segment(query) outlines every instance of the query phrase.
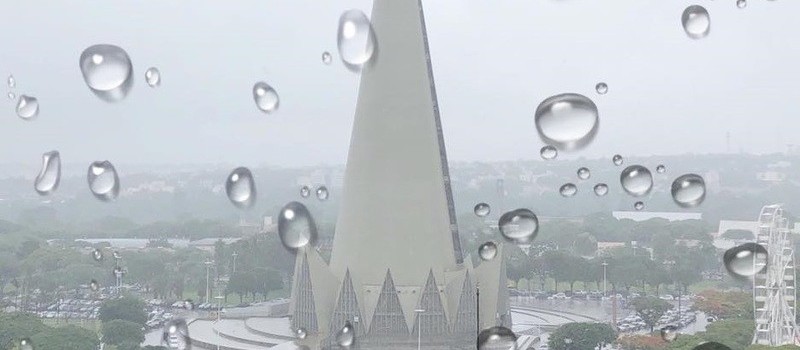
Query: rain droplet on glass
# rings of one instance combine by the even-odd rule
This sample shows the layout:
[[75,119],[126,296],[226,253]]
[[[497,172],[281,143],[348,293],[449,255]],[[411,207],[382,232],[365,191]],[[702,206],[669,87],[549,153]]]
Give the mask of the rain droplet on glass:
[[310,193],[310,190],[308,186],[302,186],[300,190],[300,194],[302,198],[306,198],[309,197]]
[[498,226],[500,231],[504,238],[512,242],[520,244],[528,243],[534,240],[538,232],[539,224],[537,216],[529,209],[522,208],[510,211],[502,215],[498,221]]
[[104,201],[109,201],[114,199],[118,196],[120,187],[118,175],[114,167],[108,160],[104,161],[96,161],[90,164],[87,174],[87,180],[91,193],[98,199]]
[[352,325],[349,321],[345,321],[344,325],[337,333],[335,339],[337,344],[342,347],[348,348],[354,344],[355,340],[354,329]]
[[577,194],[577,187],[575,184],[571,183],[566,183],[560,187],[559,192],[563,197],[571,197]]
[[702,342],[697,346],[692,349],[694,350],[731,350],[728,346],[715,342]]
[[327,65],[331,64],[332,60],[332,56],[328,51],[324,51],[326,52],[323,52],[321,58],[322,58],[322,62]]
[[645,195],[650,192],[653,184],[652,174],[646,167],[639,165],[631,165],[623,170],[620,175],[620,182],[622,187],[628,194],[639,197]]
[[598,196],[605,196],[608,192],[608,186],[604,183],[597,183],[593,188],[594,193]]
[[281,210],[278,216],[278,231],[281,241],[286,248],[291,249],[297,249],[312,244],[316,240],[317,234],[317,229],[313,218],[307,208],[301,203],[293,201],[285,205]]
[[557,150],[554,146],[548,145],[543,147],[540,150],[540,155],[542,159],[547,160],[552,160],[556,158],[558,154]]
[[675,203],[682,207],[695,207],[699,205],[705,200],[706,190],[704,179],[700,176],[696,174],[684,174],[674,180],[671,187],[671,191],[672,197]]
[[481,217],[485,217],[490,214],[491,210],[491,208],[489,204],[481,202],[475,205],[473,211],[476,216]]
[[298,328],[295,330],[295,334],[298,339],[304,339],[307,337],[307,333],[305,329],[303,328]]
[[761,272],[766,270],[768,259],[768,252],[765,247],[759,244],[750,242],[728,249],[723,255],[723,263],[728,272],[735,277],[744,278],[751,277]]
[[161,344],[171,350],[187,350],[192,348],[191,339],[189,335],[189,329],[185,319],[173,319],[166,322],[162,331]]
[[323,201],[327,200],[329,197],[329,192],[326,186],[319,186],[316,190],[316,196],[318,200]]
[[500,326],[496,326],[482,330],[479,334],[477,340],[477,350],[494,350],[498,349],[511,350],[516,350],[516,346],[517,336],[510,329]]
[[251,208],[255,203],[257,195],[254,178],[250,170],[245,167],[238,167],[231,172],[228,176],[225,183],[226,194],[233,205],[241,209]]
[[479,255],[482,260],[487,261],[494,259],[497,254],[497,245],[493,242],[489,241],[484,243],[479,246],[478,251]]
[[41,195],[47,195],[55,191],[59,186],[61,174],[61,161],[59,152],[54,150],[54,151],[47,152],[42,155],[42,166],[34,182],[34,188],[37,193]]
[[37,98],[32,96],[24,95],[20,95],[17,103],[16,110],[17,115],[24,120],[33,120],[38,116],[39,112],[39,103]]
[[101,99],[108,102],[114,102],[119,101],[125,98],[133,85],[133,70],[131,61],[126,51],[119,47],[114,45],[104,44],[89,46],[82,53],[79,60],[79,66],[85,82],[92,92]]
[[7,79],[7,84],[9,88],[15,88],[16,84],[15,79],[13,75],[9,75]]
[[160,86],[161,81],[161,77],[159,69],[155,67],[151,67],[146,70],[145,75],[145,80],[147,84],[151,87],[156,87]]
[[98,262],[102,261],[104,257],[104,256],[101,250],[99,249],[94,249],[91,254],[92,259]]
[[253,87],[252,92],[255,103],[258,109],[265,113],[271,113],[277,110],[279,106],[279,97],[275,89],[266,83],[264,82],[257,82]]
[[368,18],[362,11],[353,9],[345,12],[340,16],[337,34],[337,42],[340,57],[347,67],[352,70],[357,70],[372,59],[377,48],[375,41],[375,36],[370,22]]
[[89,286],[90,289],[95,292],[99,290],[100,288],[99,283],[95,280],[94,279],[90,281]]
[[638,201],[634,203],[634,209],[638,211],[644,209],[645,204],[641,201]]
[[14,100],[16,97],[15,93],[11,92],[8,92],[7,96],[9,100]]
[[663,340],[667,342],[671,342],[677,339],[677,338],[679,334],[677,326],[669,325],[660,329],[660,333]]
[[541,102],[535,111],[535,122],[538,133],[543,142],[553,145],[561,149],[572,150],[579,149],[590,143],[598,130],[599,118],[597,107],[593,101],[585,96],[573,93],[565,93],[549,97]]
[[600,82],[596,84],[595,89],[598,94],[602,95],[607,93],[608,91],[608,85],[604,82]]
[[591,177],[591,173],[589,169],[585,167],[582,167],[577,170],[577,175],[580,180],[586,180],[590,178]]
[[34,346],[32,341],[28,338],[24,338],[20,340],[19,345],[19,350],[34,350]]
[[616,154],[612,157],[612,161],[615,166],[619,166],[623,164],[624,160],[622,156],[618,154]]
[[656,170],[657,173],[664,173],[666,171],[666,167],[662,164],[658,164],[660,165],[657,165]]
[[688,37],[695,39],[700,39],[706,37],[710,31],[710,16],[707,10],[703,6],[697,5],[691,5],[684,10],[681,19],[683,28]]
[[736,6],[741,9],[746,7],[747,5],[747,1],[745,0],[737,0],[736,2]]

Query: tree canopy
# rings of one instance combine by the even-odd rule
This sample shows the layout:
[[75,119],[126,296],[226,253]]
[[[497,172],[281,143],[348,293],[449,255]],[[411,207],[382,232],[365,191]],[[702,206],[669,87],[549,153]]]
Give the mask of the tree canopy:
[[98,316],[101,321],[105,323],[114,320],[123,320],[135,323],[143,326],[147,320],[147,315],[145,311],[145,306],[144,302],[138,299],[126,297],[117,299],[111,299],[106,301],[101,305]]
[[591,349],[593,349],[598,345],[613,343],[617,337],[616,331],[611,325],[604,323],[586,323],[568,323],[561,326],[551,334],[548,341],[548,345],[551,350]]

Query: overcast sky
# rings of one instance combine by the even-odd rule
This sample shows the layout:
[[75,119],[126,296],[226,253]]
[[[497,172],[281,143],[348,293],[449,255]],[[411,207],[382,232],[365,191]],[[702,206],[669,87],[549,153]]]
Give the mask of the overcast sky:
[[[235,163],[246,166],[340,164],[345,163],[359,78],[340,63],[336,50],[336,27],[340,13],[355,7],[369,14],[372,1],[274,0],[232,1],[94,1],[0,1],[0,44],[0,75],[13,74],[18,82],[14,92],[37,96],[42,111],[35,121],[23,121],[14,115],[14,102],[0,99],[0,162],[38,163],[42,153],[57,148],[65,163],[107,159],[119,163]],[[424,5],[446,143],[450,160],[500,160],[537,158],[542,143],[536,135],[532,114],[540,101],[551,95],[570,91],[591,97],[599,106],[601,125],[593,144],[569,157],[725,152],[725,132],[730,131],[732,150],[758,153],[784,151],[787,143],[800,143],[800,48],[798,44],[800,1],[750,0],[746,9],[737,9],[734,0],[697,1],[629,0],[425,0]],[[87,89],[77,63],[84,48],[101,42],[126,48],[133,62],[136,83],[125,101],[107,104]],[[679,23],[684,7],[695,3],[705,6],[711,14],[711,35],[701,40],[689,39]],[[261,79],[273,85],[281,96],[280,109],[270,116],[257,110],[251,96],[252,85]],[[144,83],[144,71],[152,65],[162,70],[162,85],[154,90]],[[607,81],[610,92],[602,96],[595,95],[594,84]],[[334,64],[324,66],[319,56],[329,50],[335,57]]]

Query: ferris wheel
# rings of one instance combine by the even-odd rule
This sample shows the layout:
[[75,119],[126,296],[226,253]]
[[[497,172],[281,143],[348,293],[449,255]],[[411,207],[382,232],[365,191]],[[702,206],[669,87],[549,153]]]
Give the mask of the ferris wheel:
[[[800,335],[795,321],[796,311],[795,270],[793,249],[790,230],[781,204],[763,206],[760,214],[756,236],[756,243],[767,249],[768,257],[766,261],[762,259],[754,259],[754,267],[758,272],[753,279],[753,298],[756,329],[753,339],[753,344],[771,345],[800,344]],[[767,268],[763,268],[766,263]]]

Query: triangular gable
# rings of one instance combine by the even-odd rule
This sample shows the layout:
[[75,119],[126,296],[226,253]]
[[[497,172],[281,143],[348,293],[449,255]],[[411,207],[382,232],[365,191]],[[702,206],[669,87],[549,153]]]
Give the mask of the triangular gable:
[[349,268],[345,274],[335,307],[331,317],[329,335],[327,341],[329,347],[336,348],[335,339],[336,334],[344,327],[347,321],[354,327],[354,337],[358,339],[366,334],[363,320],[359,306],[358,297],[355,291],[349,270]]
[[291,325],[292,329],[302,329],[310,333],[317,333],[319,329],[317,319],[317,312],[314,298],[313,287],[308,262],[307,253],[304,251],[297,254],[301,257],[300,265],[296,268],[295,283],[293,291],[293,305]]
[[447,319],[436,282],[432,270],[429,273],[425,286],[421,294],[417,308],[419,310],[425,310],[416,314],[413,329],[413,333],[420,333],[420,324],[422,325],[421,332],[422,335],[441,335],[449,333]]
[[464,333],[475,334],[477,333],[476,296],[474,287],[471,281],[469,272],[466,272],[460,295],[458,308],[456,314],[453,330],[454,333]]
[[406,321],[390,271],[388,269],[386,275],[370,325],[370,336],[377,336],[384,335],[389,336],[409,333]]

